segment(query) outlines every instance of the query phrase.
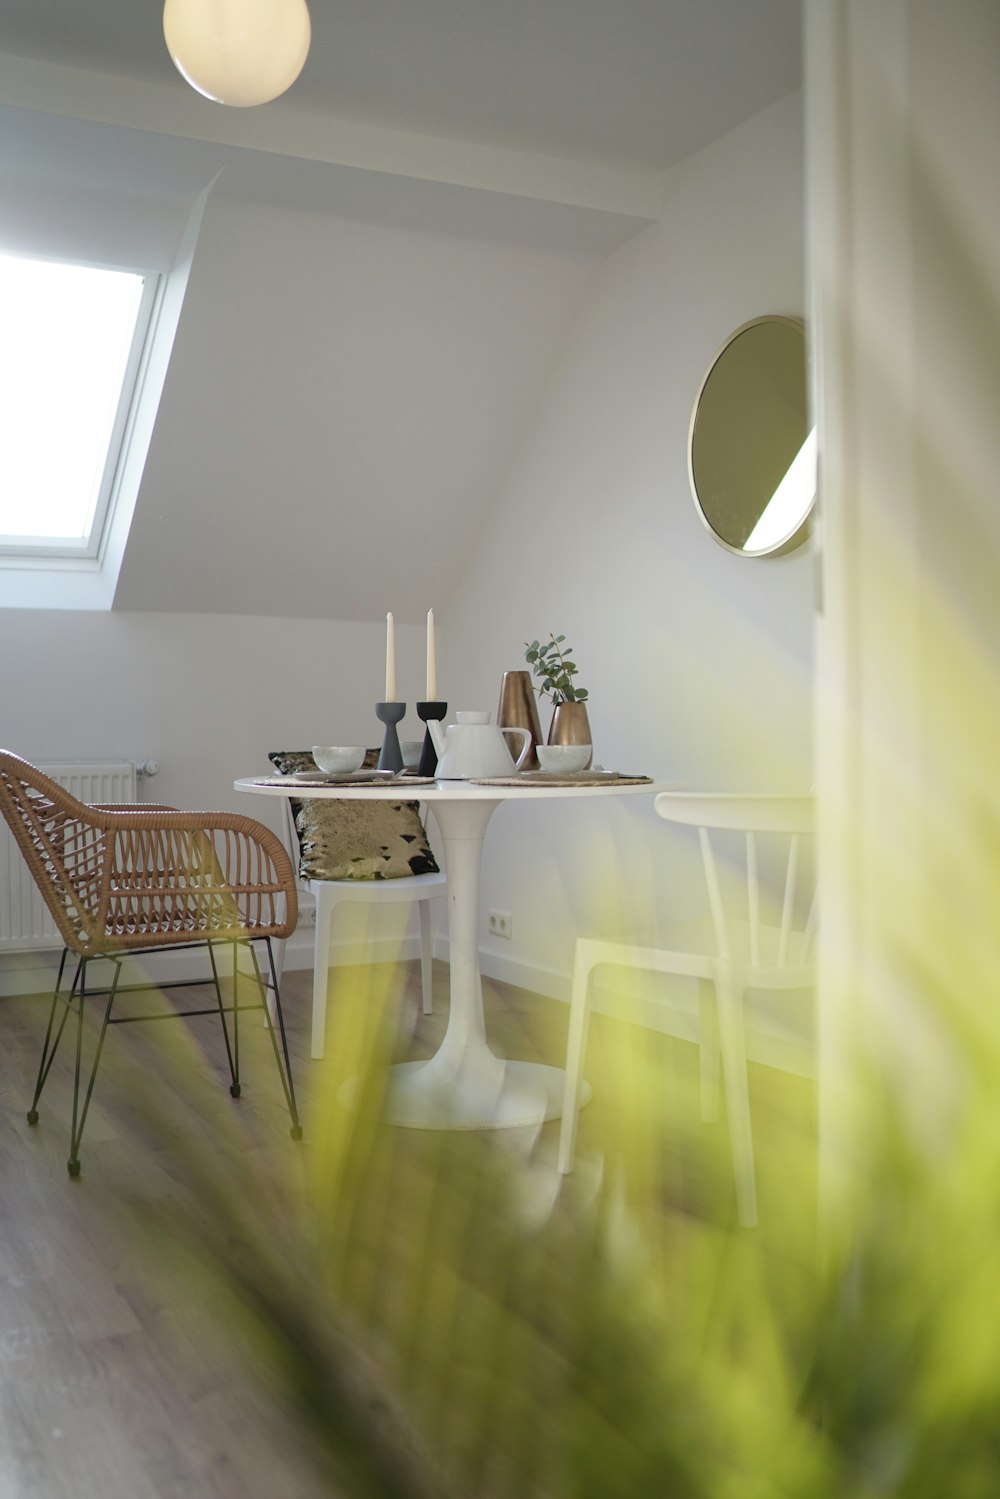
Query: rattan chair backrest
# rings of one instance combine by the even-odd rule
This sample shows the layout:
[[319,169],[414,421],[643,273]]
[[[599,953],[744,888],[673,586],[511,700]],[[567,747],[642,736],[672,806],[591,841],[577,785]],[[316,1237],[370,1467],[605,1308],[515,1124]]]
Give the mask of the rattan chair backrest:
[[262,824],[235,814],[168,810],[135,806],[118,810],[81,803],[39,769],[11,752],[0,751],[0,809],[66,946],[83,955],[115,949],[144,948],[249,936],[285,937],[294,929],[297,907],[294,871],[280,839]]

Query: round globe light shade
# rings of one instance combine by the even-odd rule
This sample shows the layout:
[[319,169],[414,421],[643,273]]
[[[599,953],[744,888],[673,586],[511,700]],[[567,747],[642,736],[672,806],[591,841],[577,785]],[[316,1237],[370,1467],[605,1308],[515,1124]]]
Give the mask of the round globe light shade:
[[238,108],[264,104],[284,93],[297,78],[309,53],[311,26],[306,0],[166,0],[163,13],[163,30],[168,50],[177,69],[193,88],[211,100]]

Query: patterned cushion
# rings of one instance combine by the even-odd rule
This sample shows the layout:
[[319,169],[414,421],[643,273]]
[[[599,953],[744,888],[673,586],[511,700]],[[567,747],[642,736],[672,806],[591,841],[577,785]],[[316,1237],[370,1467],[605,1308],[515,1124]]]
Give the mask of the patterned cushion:
[[[300,848],[299,875],[307,879],[387,879],[438,872],[438,868],[415,801],[351,800],[291,799],[291,805]],[[268,757],[279,774],[317,773],[318,769],[309,751],[272,751]],[[367,768],[377,765],[379,750],[368,750],[364,763]]]

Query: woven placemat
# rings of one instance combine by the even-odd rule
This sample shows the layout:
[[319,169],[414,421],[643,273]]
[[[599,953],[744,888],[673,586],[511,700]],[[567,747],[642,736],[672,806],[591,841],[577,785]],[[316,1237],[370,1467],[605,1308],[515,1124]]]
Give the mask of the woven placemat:
[[652,784],[652,778],[644,775],[629,775],[617,773],[595,772],[560,773],[539,771],[528,771],[509,776],[475,779],[470,783],[479,785],[556,787],[563,786],[606,786]]
[[252,784],[264,786],[293,786],[297,788],[322,787],[337,785],[357,785],[409,787],[434,784],[434,778],[421,776],[405,771],[399,774],[384,773],[366,770],[356,772],[332,774],[302,772],[283,775],[261,776],[251,778]]

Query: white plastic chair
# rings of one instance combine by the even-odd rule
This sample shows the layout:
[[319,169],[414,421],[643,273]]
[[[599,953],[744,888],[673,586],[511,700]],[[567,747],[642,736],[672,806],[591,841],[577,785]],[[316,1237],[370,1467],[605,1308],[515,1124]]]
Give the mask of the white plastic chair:
[[[428,902],[446,893],[447,884],[446,873],[438,872],[381,880],[328,880],[297,878],[299,888],[309,893],[315,901],[315,931],[312,1004],[311,1057],[318,1060],[325,1055],[325,1034],[332,921],[336,904],[344,902],[379,904],[406,902],[417,905],[421,938],[422,1009],[424,1014],[432,1013],[432,934]],[[299,849],[291,799],[284,799],[283,836],[294,866],[298,871]]]
[[[699,1024],[701,1111],[705,1121],[718,1118],[720,1053],[739,1216],[745,1226],[758,1221],[744,1031],[744,997],[746,990],[801,990],[814,986],[815,878],[806,890],[801,858],[801,840],[814,832],[813,797],[666,792],[656,796],[656,811],[665,821],[698,827],[710,920],[684,932],[684,946],[673,951],[590,939],[578,939],[575,951],[564,1100],[558,1158],[559,1172],[572,1171],[589,1012],[589,987],[592,970],[605,963],[700,979]],[[711,834],[738,833],[745,895],[735,910],[731,890],[727,901]],[[784,867],[778,921],[762,921],[761,908],[769,903],[759,872],[759,839],[768,834],[766,854]]]

